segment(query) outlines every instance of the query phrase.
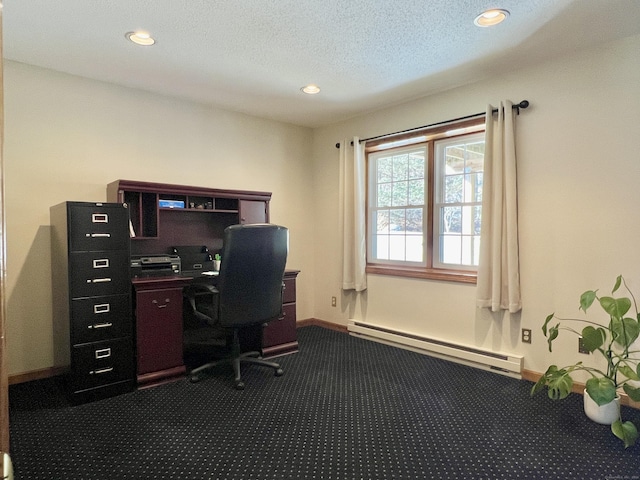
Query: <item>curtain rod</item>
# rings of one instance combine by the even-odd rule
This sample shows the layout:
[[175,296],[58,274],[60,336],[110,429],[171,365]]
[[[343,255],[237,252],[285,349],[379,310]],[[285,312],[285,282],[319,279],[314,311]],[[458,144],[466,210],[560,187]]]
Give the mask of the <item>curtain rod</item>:
[[[360,140],[361,143],[364,142],[402,134],[437,126],[449,123],[471,119],[487,114],[485,112],[478,113],[444,121],[400,131],[376,136]],[[512,105],[512,109],[515,109],[519,115],[520,109],[527,109],[530,104],[528,100],[524,100],[516,104]],[[335,148],[340,148],[340,144],[339,142],[335,144]],[[497,113],[499,109],[493,109],[491,113]],[[352,141],[350,145],[354,145]]]

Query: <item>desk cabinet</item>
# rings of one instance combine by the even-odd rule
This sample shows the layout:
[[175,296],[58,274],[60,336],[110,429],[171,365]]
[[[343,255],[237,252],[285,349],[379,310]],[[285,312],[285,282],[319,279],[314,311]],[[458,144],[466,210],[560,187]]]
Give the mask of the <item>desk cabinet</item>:
[[283,317],[269,322],[263,331],[262,350],[263,356],[269,357],[296,352],[298,347],[296,328],[296,279],[299,271],[295,270],[286,270],[284,278],[283,307]]
[[140,388],[170,381],[183,376],[186,370],[183,360],[183,299],[182,290],[184,286],[190,283],[191,278],[171,277],[139,278],[132,280],[135,293],[136,355],[136,363],[137,383]]
[[65,202],[50,208],[51,223],[54,342],[57,355],[63,358],[58,363],[70,363],[68,382],[72,400],[79,402],[101,398],[131,390],[134,386],[133,348],[129,271],[129,215],[127,205],[119,204],[76,202]]

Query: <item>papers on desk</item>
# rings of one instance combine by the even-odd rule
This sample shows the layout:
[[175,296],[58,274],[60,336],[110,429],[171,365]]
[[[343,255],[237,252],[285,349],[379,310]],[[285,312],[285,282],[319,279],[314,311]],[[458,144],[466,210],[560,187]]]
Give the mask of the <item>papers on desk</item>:
[[205,271],[201,273],[203,274],[201,275],[210,276],[216,276],[220,273],[217,271]]

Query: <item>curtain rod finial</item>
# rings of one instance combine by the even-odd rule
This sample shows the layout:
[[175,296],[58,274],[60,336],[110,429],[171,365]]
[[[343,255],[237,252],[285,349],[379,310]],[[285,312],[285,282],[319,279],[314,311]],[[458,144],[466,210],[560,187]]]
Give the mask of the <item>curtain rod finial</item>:
[[335,147],[339,149],[340,147],[340,143],[339,142],[335,144]]

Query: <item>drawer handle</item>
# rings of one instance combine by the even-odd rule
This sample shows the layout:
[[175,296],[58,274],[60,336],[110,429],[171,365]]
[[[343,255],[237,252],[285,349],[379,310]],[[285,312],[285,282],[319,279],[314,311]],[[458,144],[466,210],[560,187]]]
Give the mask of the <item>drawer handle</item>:
[[100,213],[101,214],[95,213],[93,214],[92,215],[92,223],[108,223],[108,214]]
[[103,268],[108,268],[109,266],[109,260],[108,258],[106,259],[94,259],[93,262],[93,267],[94,269]]
[[113,371],[114,370],[113,367],[107,367],[105,368],[100,369],[96,370],[93,370],[89,372],[92,375],[96,375],[108,373]]
[[102,323],[98,324],[88,325],[88,329],[96,329],[112,327],[113,325],[114,324],[110,323],[106,322],[108,323]]
[[92,238],[110,238],[110,233],[90,233],[92,234],[86,234]]
[[94,314],[99,314],[106,313],[110,312],[110,304],[106,303],[108,304],[95,304],[93,308]]
[[111,356],[111,348],[107,348],[103,349],[97,350],[95,352],[95,358],[98,359],[107,358]]
[[106,283],[111,282],[111,278],[97,278],[95,279],[91,279],[87,280],[87,283]]
[[155,299],[151,302],[157,306],[157,308],[165,308],[168,306],[166,305],[170,303],[170,298],[166,298],[165,301],[165,303],[161,305],[158,304],[158,300]]

